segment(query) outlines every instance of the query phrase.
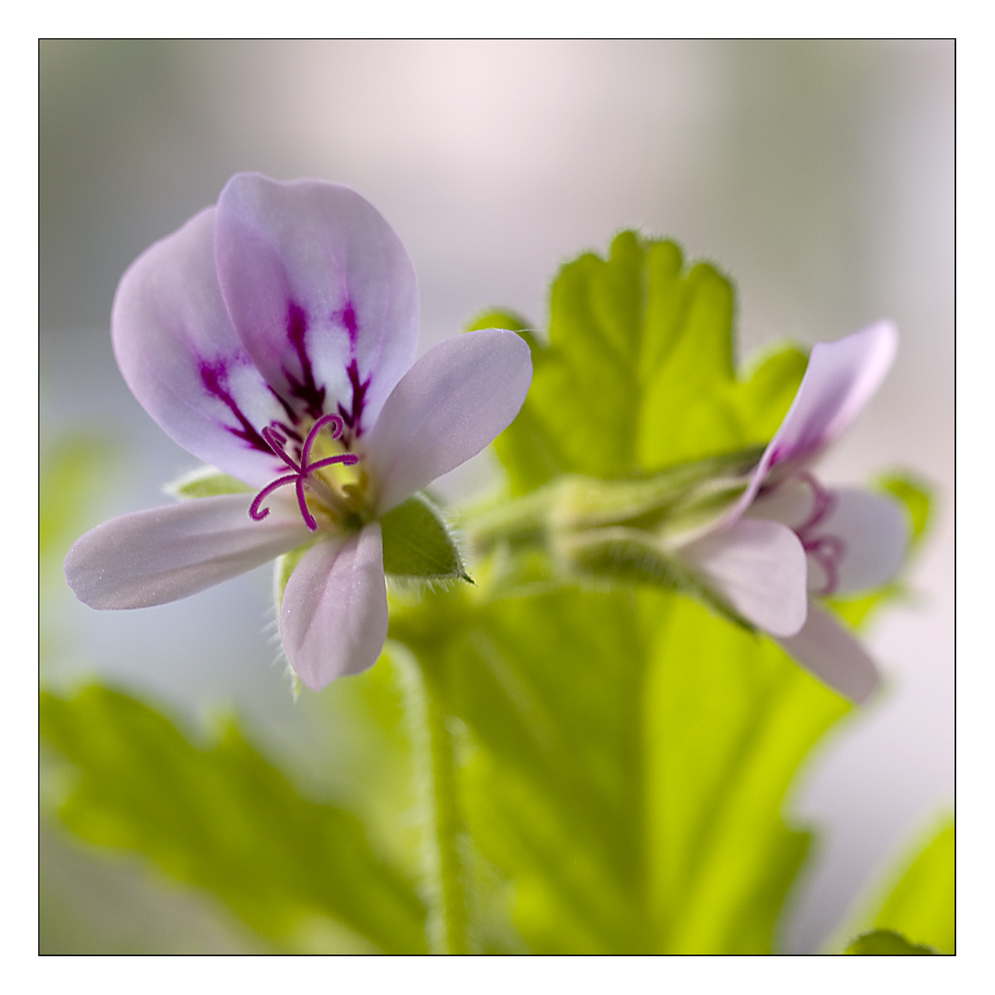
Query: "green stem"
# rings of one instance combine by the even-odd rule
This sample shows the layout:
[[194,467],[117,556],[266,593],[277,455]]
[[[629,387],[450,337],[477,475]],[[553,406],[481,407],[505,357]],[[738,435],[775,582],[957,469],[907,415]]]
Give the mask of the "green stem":
[[544,546],[548,524],[550,503],[555,494],[552,488],[544,488],[522,497],[504,500],[498,505],[479,509],[468,509],[455,515],[456,523],[475,554],[479,556],[488,553],[496,543],[505,543],[513,548]]
[[463,841],[464,834],[457,794],[456,761],[453,739],[439,692],[432,679],[418,661],[410,667],[409,700],[412,706],[423,793],[423,806],[426,813],[425,866],[429,908],[426,930],[429,950],[433,953],[461,954],[468,952],[468,909]]

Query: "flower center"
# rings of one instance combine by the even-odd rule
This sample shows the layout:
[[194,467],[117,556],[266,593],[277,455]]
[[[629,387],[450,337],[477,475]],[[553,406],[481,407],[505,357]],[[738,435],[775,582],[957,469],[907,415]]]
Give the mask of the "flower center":
[[262,521],[270,512],[262,505],[269,495],[282,486],[294,484],[299,508],[309,531],[318,531],[318,522],[307,505],[307,491],[317,498],[323,508],[339,520],[358,511],[349,493],[343,493],[316,471],[337,464],[352,466],[360,460],[356,454],[345,453],[311,461],[311,451],[318,435],[325,426],[331,426],[331,438],[336,441],[343,433],[343,420],[336,415],[328,414],[314,422],[302,446],[299,463],[286,451],[287,437],[276,423],[262,429],[261,434],[274,453],[293,471],[276,479],[262,489],[255,497],[249,509],[249,516],[256,521]]

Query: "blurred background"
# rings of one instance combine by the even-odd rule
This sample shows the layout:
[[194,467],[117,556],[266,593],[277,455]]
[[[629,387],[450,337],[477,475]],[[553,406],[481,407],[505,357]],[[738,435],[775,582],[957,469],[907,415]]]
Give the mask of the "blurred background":
[[[61,557],[79,533],[114,514],[162,502],[160,485],[195,463],[155,426],[126,389],[112,358],[108,323],[116,281],[138,253],[214,200],[232,172],[258,170],[279,179],[312,177],[348,183],[373,202],[399,233],[418,271],[422,303],[421,351],[460,330],[475,313],[492,304],[514,309],[542,328],[548,283],[560,263],[589,248],[604,254],[615,231],[627,227],[677,238],[690,258],[712,260],[736,282],[741,357],[775,340],[833,340],[885,315],[897,321],[903,339],[896,367],[867,412],[824,462],[823,477],[832,482],[859,482],[884,469],[908,467],[936,486],[934,527],[912,572],[913,597],[885,613],[867,637],[890,682],[889,693],[824,743],[798,786],[788,814],[820,829],[820,842],[781,938],[784,950],[815,951],[862,892],[953,798],[953,43],[941,41],[467,41],[222,42],[42,41],[40,51],[40,369],[43,487],[59,522],[42,564],[42,680],[48,687],[69,687],[90,675],[124,683],[195,722],[232,706],[245,715],[254,738],[319,788],[332,776],[318,760],[349,744],[313,695],[294,703],[277,657],[267,568],[184,602],[135,613],[95,613],[76,602],[61,576]],[[252,951],[255,942],[211,902],[162,882],[125,858],[86,853],[48,829],[42,830],[42,951]],[[488,480],[486,460],[444,481],[450,497],[465,496]],[[63,508],[56,500],[59,470],[75,460],[87,487]]]

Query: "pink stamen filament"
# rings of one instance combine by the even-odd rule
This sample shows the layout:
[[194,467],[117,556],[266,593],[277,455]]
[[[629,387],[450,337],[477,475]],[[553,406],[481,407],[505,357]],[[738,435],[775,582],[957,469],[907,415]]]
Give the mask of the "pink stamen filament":
[[828,596],[835,592],[838,586],[839,578],[839,566],[845,552],[845,543],[837,536],[825,536],[809,542],[803,541],[803,548],[822,568],[826,574],[826,580],[822,588],[815,592],[818,596]]
[[274,490],[294,482],[299,508],[307,528],[312,532],[318,529],[317,521],[306,505],[305,487],[311,472],[333,464],[354,465],[360,459],[357,455],[348,453],[321,459],[310,463],[310,454],[317,433],[327,425],[332,425],[332,438],[337,439],[342,435],[343,421],[336,415],[325,415],[318,419],[311,428],[302,447],[300,465],[283,449],[288,439],[274,426],[268,426],[262,430],[261,434],[274,453],[295,472],[279,477],[263,488],[255,497],[249,509],[249,516],[256,521],[262,521],[269,513],[269,509],[261,506],[263,502]]
[[813,508],[809,518],[801,525],[794,530],[800,535],[809,531],[822,521],[833,509],[836,503],[835,496],[828,490],[822,487],[812,474],[806,472],[800,475],[799,479],[810,486],[813,493]]
[[834,494],[821,486],[817,480],[809,473],[803,473],[799,478],[811,487],[814,499],[813,508],[807,520],[794,530],[801,541],[803,548],[822,568],[826,575],[826,581],[822,588],[815,592],[818,596],[829,596],[838,588],[840,564],[846,552],[846,545],[843,539],[834,535],[813,536],[813,531],[833,510],[837,502]]

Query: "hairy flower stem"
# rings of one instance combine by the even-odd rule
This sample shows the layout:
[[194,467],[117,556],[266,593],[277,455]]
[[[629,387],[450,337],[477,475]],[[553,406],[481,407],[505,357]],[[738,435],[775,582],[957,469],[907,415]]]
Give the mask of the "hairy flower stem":
[[463,841],[464,833],[457,795],[455,750],[439,688],[435,685],[434,678],[418,661],[413,661],[407,669],[407,694],[416,746],[416,754],[425,820],[424,861],[428,907],[426,930],[429,951],[433,953],[461,954],[468,952],[468,909]]

